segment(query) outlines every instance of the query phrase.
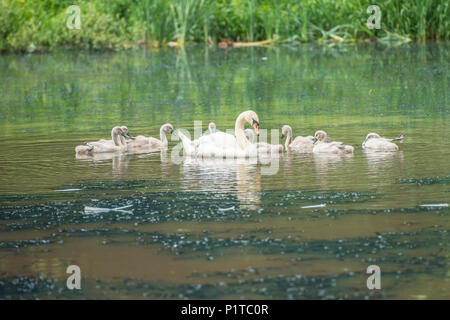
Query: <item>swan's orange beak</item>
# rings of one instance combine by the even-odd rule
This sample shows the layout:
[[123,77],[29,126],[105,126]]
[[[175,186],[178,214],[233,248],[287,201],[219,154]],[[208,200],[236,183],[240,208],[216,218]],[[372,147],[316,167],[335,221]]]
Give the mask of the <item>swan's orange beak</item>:
[[253,125],[256,135],[259,135],[259,127],[257,123],[253,123]]

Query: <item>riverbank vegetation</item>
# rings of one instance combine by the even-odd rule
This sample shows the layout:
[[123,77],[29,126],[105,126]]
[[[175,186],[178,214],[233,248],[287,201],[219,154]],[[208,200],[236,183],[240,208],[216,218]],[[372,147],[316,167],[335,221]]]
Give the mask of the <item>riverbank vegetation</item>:
[[[52,50],[60,48],[89,49],[126,49],[144,45],[150,47],[175,46],[179,47],[194,42],[223,46],[241,46],[257,44],[294,43],[317,41],[323,43],[346,43],[360,41],[406,42],[413,41],[448,40],[450,35],[449,14],[449,2],[445,0],[414,0],[410,1],[386,0],[375,3],[381,8],[381,29],[370,29],[365,25],[368,18],[367,8],[374,3],[366,0],[308,0],[304,1],[296,0],[117,0],[113,1],[99,0],[0,0],[0,51],[25,52]],[[81,10],[81,29],[68,29],[66,22],[69,16],[66,11],[69,5],[77,4]]]

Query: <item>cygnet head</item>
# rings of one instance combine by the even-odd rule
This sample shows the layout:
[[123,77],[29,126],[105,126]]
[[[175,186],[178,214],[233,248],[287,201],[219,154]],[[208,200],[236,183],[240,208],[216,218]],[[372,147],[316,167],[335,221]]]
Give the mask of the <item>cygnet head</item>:
[[282,139],[288,135],[289,132],[292,137],[292,128],[288,125],[284,125],[282,128],[282,132],[281,139]]
[[376,139],[381,138],[380,135],[379,135],[376,133],[369,133],[366,137],[366,138],[363,143],[362,145],[363,149],[365,147],[365,143],[370,139]]
[[129,132],[127,127],[125,126],[121,126],[122,132],[129,138],[134,138]]
[[160,131],[162,131],[166,133],[170,133],[171,134],[176,135],[176,134],[173,127],[170,123],[165,123],[167,124],[162,125]]
[[369,139],[376,138],[380,138],[380,135],[376,133],[369,133],[366,137],[366,141]]
[[132,137],[129,133],[128,128],[125,126],[117,126],[112,129],[112,135],[115,136],[122,136],[126,138],[132,138]]
[[209,128],[209,132],[212,134],[216,132],[216,124],[214,122],[210,122],[208,128]]
[[328,136],[326,132],[322,130],[317,130],[319,131],[315,131],[317,132],[315,133],[313,142],[314,144],[318,141],[327,141],[327,138]]

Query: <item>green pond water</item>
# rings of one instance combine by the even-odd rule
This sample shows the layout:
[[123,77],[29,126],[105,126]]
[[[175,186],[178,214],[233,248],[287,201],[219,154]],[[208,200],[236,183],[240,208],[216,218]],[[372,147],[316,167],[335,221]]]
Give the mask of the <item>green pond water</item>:
[[[313,46],[254,48],[223,50],[192,47],[184,51],[165,50],[112,53],[64,53],[0,56],[0,299],[111,299],[186,299],[450,299],[449,238],[450,159],[449,52],[448,43],[387,48],[373,45],[343,48],[330,48]],[[168,152],[136,155],[116,154],[84,160],[76,159],[74,147],[85,142],[110,137],[111,127],[125,124],[133,135],[159,136],[159,127],[165,123],[193,132],[195,121],[201,121],[204,132],[213,120],[219,130],[233,129],[237,115],[250,108],[258,113],[262,129],[279,129],[288,123],[296,135],[313,135],[318,128],[327,131],[331,138],[356,147],[353,156],[339,157],[283,153],[275,164],[275,171],[268,175],[269,164],[244,160],[232,162],[171,161],[180,141],[171,137]],[[392,138],[402,134],[406,137],[396,153],[365,153],[360,146],[369,131]],[[68,265],[80,266],[82,290],[68,290],[66,284]],[[381,267],[381,290],[369,290],[366,285],[369,265]],[[85,207],[112,208],[129,205],[128,212],[114,211],[86,214]]]

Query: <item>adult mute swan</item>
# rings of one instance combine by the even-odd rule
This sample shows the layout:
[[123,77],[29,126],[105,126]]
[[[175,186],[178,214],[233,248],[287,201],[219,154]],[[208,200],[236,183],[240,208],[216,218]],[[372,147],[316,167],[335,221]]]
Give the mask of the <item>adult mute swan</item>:
[[396,141],[400,140],[404,139],[402,135],[394,139],[390,139],[384,138],[379,135],[376,133],[369,133],[366,137],[365,141],[362,144],[362,148],[366,150],[375,151],[396,151],[399,149],[397,145],[392,142],[392,141]]
[[328,136],[326,132],[322,130],[317,130],[314,136],[313,145],[314,143],[313,153],[328,153],[341,155],[346,154],[353,154],[354,148],[353,146],[345,145],[341,142],[326,142]]
[[[283,151],[283,146],[279,144],[275,145],[263,142],[257,142],[256,145],[257,145],[257,149],[259,153],[265,153],[269,154],[272,153],[282,153]],[[244,132],[245,135],[251,144],[254,144],[256,140],[255,133],[252,129],[245,129]]]
[[127,149],[129,153],[136,153],[149,152],[163,150],[168,148],[168,140],[166,134],[169,133],[175,135],[173,127],[170,123],[165,123],[160,128],[160,140],[153,137],[147,137],[140,135],[135,137],[131,140],[127,141]]
[[[302,153],[312,153],[313,148],[314,146],[313,142],[315,137],[309,136],[304,137],[302,136],[298,136],[293,139],[293,135],[292,128],[288,125],[284,125],[282,128],[282,132],[281,139],[286,138],[285,146],[286,150],[293,150]],[[329,140],[328,135],[325,141]]]
[[238,157],[257,157],[257,148],[256,144],[251,144],[244,134],[244,126],[246,122],[252,125],[257,135],[259,132],[259,119],[257,114],[253,111],[249,110],[241,113],[236,120],[235,125],[235,135],[222,132],[218,132],[211,134],[202,136],[196,140],[193,141],[180,132],[179,135],[182,141],[184,151],[186,155],[197,157],[210,157],[225,158]]
[[80,145],[75,148],[76,155],[84,155],[96,153],[123,151],[127,149],[126,137],[132,138],[128,131],[128,128],[125,126],[117,126],[112,129],[111,134],[112,140],[107,140],[103,139],[98,141],[92,142],[86,142],[85,145]]

